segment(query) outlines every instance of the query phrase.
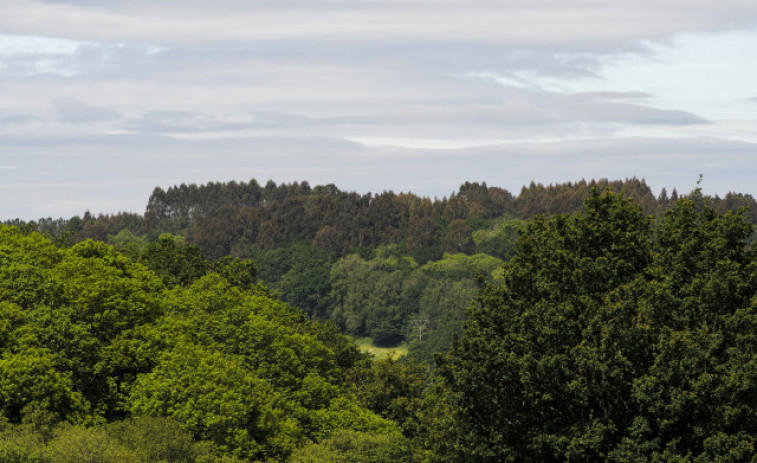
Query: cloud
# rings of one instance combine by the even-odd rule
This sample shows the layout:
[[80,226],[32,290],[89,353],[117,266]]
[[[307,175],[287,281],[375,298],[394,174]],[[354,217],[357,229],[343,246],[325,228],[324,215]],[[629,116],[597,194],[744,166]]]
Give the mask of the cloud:
[[[0,150],[16,153],[4,161],[19,168],[12,171],[0,170],[0,194],[12,194],[15,200],[0,204],[0,218],[58,216],[69,217],[89,209],[93,212],[143,211],[150,193],[157,186],[166,187],[181,183],[256,179],[282,181],[307,180],[314,184],[336,183],[340,188],[362,192],[390,189],[434,196],[446,195],[464,181],[482,181],[517,192],[531,180],[544,183],[574,181],[583,178],[645,178],[652,187],[690,191],[701,172],[705,175],[705,193],[724,195],[728,191],[752,192],[754,172],[757,168],[757,144],[705,138],[662,139],[656,138],[623,138],[544,143],[510,143],[486,147],[451,150],[392,148],[369,148],[356,143],[326,137],[255,137],[189,141],[151,135],[88,136],[86,137],[61,137],[43,142],[32,137],[9,139],[0,137]],[[73,162],[77,169],[65,168]]]
[[[725,195],[728,191],[753,192],[751,174],[757,166],[757,144],[695,137],[676,139],[642,138],[637,137],[545,143],[515,143],[457,150],[407,150],[395,151],[390,148],[383,148],[385,156],[396,153],[387,164],[394,168],[393,174],[412,184],[419,185],[418,191],[435,194],[445,185],[455,185],[465,180],[485,181],[489,184],[504,187],[515,193],[530,180],[547,184],[595,178],[619,179],[632,177],[645,178],[650,185],[659,191],[662,187],[675,188],[683,192],[692,190],[700,172],[708,181],[704,193]],[[429,178],[425,181],[413,176],[414,169],[422,170]],[[385,179],[387,169],[377,171],[377,175]],[[409,172],[402,177],[402,170]]]
[[586,102],[579,102],[567,105],[566,110],[571,111],[571,115],[579,120],[599,122],[601,121],[614,123],[646,125],[680,125],[703,124],[708,122],[703,118],[689,112],[678,110],[663,110],[634,104],[590,101]]
[[118,128],[134,132],[162,134],[171,133],[177,134],[188,133],[201,134],[205,132],[222,132],[259,129],[272,130],[310,127],[317,124],[315,120],[305,116],[274,111],[247,112],[206,114],[186,111],[167,111],[151,111],[117,126]]
[[143,115],[136,120],[124,124],[125,128],[138,132],[153,133],[190,132],[238,128],[247,126],[244,124],[223,124],[208,117],[204,117],[200,114],[184,111],[167,111],[152,111]]
[[0,118],[0,127],[5,126],[11,126],[28,125],[39,120],[34,116],[23,114],[15,114]]
[[716,4],[706,0],[683,3],[679,0],[639,1],[630,6],[624,2],[601,2],[594,0],[574,0],[558,4],[520,0],[504,4],[488,0],[427,1],[419,0],[378,2],[365,0],[337,1],[289,1],[283,9],[278,2],[225,1],[221,2],[184,1],[179,9],[167,2],[43,2],[31,0],[17,0],[0,6],[0,28],[16,33],[28,34],[46,30],[50,35],[112,41],[125,40],[171,42],[235,41],[246,40],[282,40],[324,38],[335,40],[373,40],[393,37],[399,40],[474,40],[540,44],[581,43],[596,41],[632,40],[640,36],[656,38],[667,36],[673,31],[713,29],[743,25],[755,20],[755,5],[743,0],[725,0]]
[[596,91],[594,92],[583,92],[574,94],[573,97],[584,98],[588,98],[600,100],[617,101],[624,101],[629,100],[644,101],[653,98],[652,94],[644,92],[632,91],[627,92],[607,91]]
[[626,101],[642,96],[636,93],[622,94],[609,93],[564,95],[551,92],[516,91],[508,90],[502,94],[501,102],[487,104],[443,103],[420,105],[406,105],[370,115],[338,118],[323,122],[317,130],[329,130],[329,124],[338,129],[338,133],[349,133],[354,136],[423,138],[494,139],[537,139],[607,136],[623,127],[634,126],[651,126],[670,127],[709,124],[707,120],[689,112],[677,110],[665,110]]
[[146,70],[153,63],[164,49],[154,46],[131,45],[120,43],[101,43],[35,36],[18,36],[0,35],[0,58],[2,62],[0,69],[0,77],[19,77],[23,78],[40,75],[55,75],[67,77],[98,74],[104,76],[115,72],[117,76],[123,77],[126,70],[129,75],[135,75]]
[[117,112],[109,108],[93,106],[73,98],[59,98],[55,100],[55,110],[59,121],[68,124],[76,124],[96,122],[105,122],[122,120],[122,116]]

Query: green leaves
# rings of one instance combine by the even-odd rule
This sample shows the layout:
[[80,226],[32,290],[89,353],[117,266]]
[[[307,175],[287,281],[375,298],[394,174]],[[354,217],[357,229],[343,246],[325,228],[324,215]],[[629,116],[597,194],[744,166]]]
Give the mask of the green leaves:
[[440,367],[453,413],[455,446],[436,444],[439,459],[494,461],[520,460],[643,461],[738,461],[755,448],[757,392],[754,297],[757,289],[754,254],[744,244],[752,228],[739,214],[716,214],[705,199],[681,200],[657,225],[654,232],[638,206],[618,195],[594,193],[577,214],[535,219],[523,231],[514,258],[505,266],[505,288],[487,287],[469,313],[464,332]]
[[283,411],[275,409],[278,401],[269,384],[253,375],[249,370],[245,369],[241,358],[189,345],[181,345],[163,355],[152,372],[139,378],[130,396],[130,410],[137,415],[166,416],[176,419],[194,434],[213,441],[222,449],[236,455],[248,458],[280,453],[287,448],[276,448],[276,443],[289,441],[289,446],[297,440],[298,427],[283,417]]
[[82,395],[74,390],[74,385],[69,372],[61,373],[54,354],[44,349],[28,349],[15,353],[5,351],[0,359],[0,415],[18,423],[25,414],[42,411],[56,415],[58,419],[67,419],[73,421],[85,419],[88,411],[88,404]]
[[202,255],[198,247],[184,243],[183,238],[173,236],[169,234],[162,234],[157,241],[146,245],[140,256],[140,261],[157,275],[158,275],[166,286],[171,288],[177,285],[187,285],[203,275],[210,269],[211,265]]
[[[250,261],[226,259],[216,267],[224,276],[203,269],[203,275],[182,272],[195,267],[175,241],[160,240],[152,264],[159,263],[173,288],[169,290],[156,274],[104,244],[88,241],[60,251],[38,235],[23,235],[7,227],[0,227],[0,329],[0,420],[40,422],[48,428],[58,422],[91,424],[142,416],[146,424],[168,417],[180,424],[183,435],[210,442],[202,445],[213,451],[188,453],[178,461],[211,461],[216,452],[227,458],[284,460],[292,450],[310,440],[325,439],[342,428],[385,434],[397,433],[397,426],[360,405],[347,384],[360,357],[354,345],[331,327],[309,322],[302,312],[270,296],[266,288],[252,285],[254,269]],[[20,461],[174,461],[157,455],[169,448],[169,443],[156,444],[125,424],[116,430],[70,426],[36,437],[45,451],[35,453],[15,444],[0,449]]]
[[345,430],[339,432],[320,443],[308,445],[296,451],[288,461],[292,463],[406,463],[411,461],[407,449],[408,442],[400,435],[377,434]]
[[195,442],[191,434],[181,428],[178,422],[165,418],[140,417],[133,419],[88,427],[63,423],[49,428],[32,423],[10,426],[0,426],[0,461],[7,463],[57,463],[61,462],[84,463],[120,462],[125,463],[196,463],[223,462],[232,463],[241,461],[228,456],[222,457],[209,442]]

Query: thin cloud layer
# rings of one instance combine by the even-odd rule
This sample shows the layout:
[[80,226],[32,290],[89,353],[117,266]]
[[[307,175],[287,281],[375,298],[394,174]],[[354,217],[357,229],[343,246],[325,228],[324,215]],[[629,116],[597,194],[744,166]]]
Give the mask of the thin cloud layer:
[[[157,184],[165,187],[182,183],[255,179],[282,182],[307,180],[313,184],[335,183],[341,188],[361,192],[395,190],[440,197],[449,194],[468,178],[507,188],[515,194],[532,179],[545,184],[595,178],[618,178],[643,177],[652,185],[678,188],[682,193],[693,189],[700,173],[704,173],[703,189],[706,193],[717,194],[723,191],[749,191],[753,186],[753,174],[757,169],[756,144],[700,138],[670,139],[622,138],[530,143],[516,143],[450,150],[370,147],[337,139],[310,137],[220,139],[193,141],[150,135],[113,135],[104,136],[61,138],[43,141],[27,138],[6,139],[0,150],[20,153],[12,169],[0,169],[0,197],[16,199],[2,204],[5,216],[32,219],[50,216],[70,216],[87,211],[144,211],[148,196]],[[78,168],[68,169],[71,162]]]
[[750,26],[756,18],[753,4],[743,0],[727,0],[716,3],[706,0],[683,2],[678,0],[622,2],[605,2],[594,0],[573,0],[561,3],[519,0],[506,3],[484,0],[430,1],[426,0],[392,1],[359,0],[327,1],[245,2],[241,1],[123,2],[53,1],[16,0],[0,7],[0,27],[15,34],[38,34],[40,30],[48,31],[46,35],[112,41],[122,40],[176,42],[279,40],[323,38],[337,40],[383,40],[390,37],[402,40],[471,40],[544,44],[593,42],[599,40],[632,40],[639,37],[660,38],[684,31],[695,31]]
[[[689,177],[704,173],[718,194],[736,188],[751,167],[757,135],[753,79],[733,77],[757,74],[757,65],[730,50],[757,51],[757,3],[737,0],[603,2],[598,0],[538,1],[450,0],[348,0],[103,2],[91,0],[19,0],[0,4],[0,162],[3,190],[0,218],[71,215],[90,209],[94,212],[141,211],[152,188],[176,183],[258,178],[334,183],[361,191],[391,188],[441,196],[465,180],[480,180],[514,189],[532,180],[548,182],[595,177],[645,177],[655,187],[688,187]],[[703,94],[722,78],[724,91]],[[749,182],[740,190],[755,194]]]

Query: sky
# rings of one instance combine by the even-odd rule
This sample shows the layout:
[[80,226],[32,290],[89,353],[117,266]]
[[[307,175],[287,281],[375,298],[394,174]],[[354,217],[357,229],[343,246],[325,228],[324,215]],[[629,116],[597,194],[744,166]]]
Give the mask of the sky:
[[517,193],[532,181],[546,184],[596,178],[644,178],[657,194],[663,187],[684,192],[694,189],[701,173],[704,193],[723,195],[730,191],[757,195],[757,4],[754,0],[375,0],[133,0],[126,2],[91,0],[14,0],[0,3],[0,220],[69,217],[85,213],[143,212],[153,188],[214,181],[308,181],[312,185],[334,183],[341,189],[360,192],[403,191],[433,197],[447,196],[465,181],[479,181]]

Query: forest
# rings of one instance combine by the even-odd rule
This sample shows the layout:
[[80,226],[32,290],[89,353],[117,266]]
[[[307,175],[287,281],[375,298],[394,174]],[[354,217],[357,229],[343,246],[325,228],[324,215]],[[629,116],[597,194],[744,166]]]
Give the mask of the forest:
[[[664,189],[656,196],[644,181],[635,178],[622,181],[595,180],[553,185],[531,184],[515,195],[504,189],[468,181],[447,197],[430,199],[409,193],[362,194],[341,191],[334,185],[311,186],[306,182],[279,185],[270,180],[261,186],[257,181],[180,185],[166,189],[156,188],[148,200],[145,214],[90,215],[65,219],[43,219],[33,222],[8,221],[24,230],[41,232],[63,248],[90,239],[111,244],[120,252],[156,272],[167,286],[190,283],[222,259],[235,258],[255,262],[255,281],[263,283],[282,300],[303,310],[311,319],[334,322],[346,333],[380,347],[399,346],[413,358],[434,366],[433,353],[450,349],[453,334],[460,331],[468,304],[478,294],[479,280],[489,283],[501,282],[504,262],[512,257],[519,230],[534,216],[577,212],[594,188],[607,189],[633,198],[647,216],[659,217],[680,199],[675,188],[670,194]],[[711,206],[719,212],[735,211],[744,206],[750,222],[757,223],[757,205],[750,195],[730,193],[723,198],[710,198]]]
[[[8,222],[0,228],[0,462],[136,461],[155,462],[260,462],[755,461],[757,430],[757,264],[752,246],[757,209],[751,196],[731,192],[723,198],[664,191],[655,196],[642,179],[600,180],[546,186],[532,183],[516,196],[503,189],[467,182],[446,198],[424,198],[408,193],[357,194],[326,185],[228,182],[154,189],[144,214],[124,214]],[[355,337],[369,337],[376,346],[406,346],[407,356],[377,360],[357,348]]]

